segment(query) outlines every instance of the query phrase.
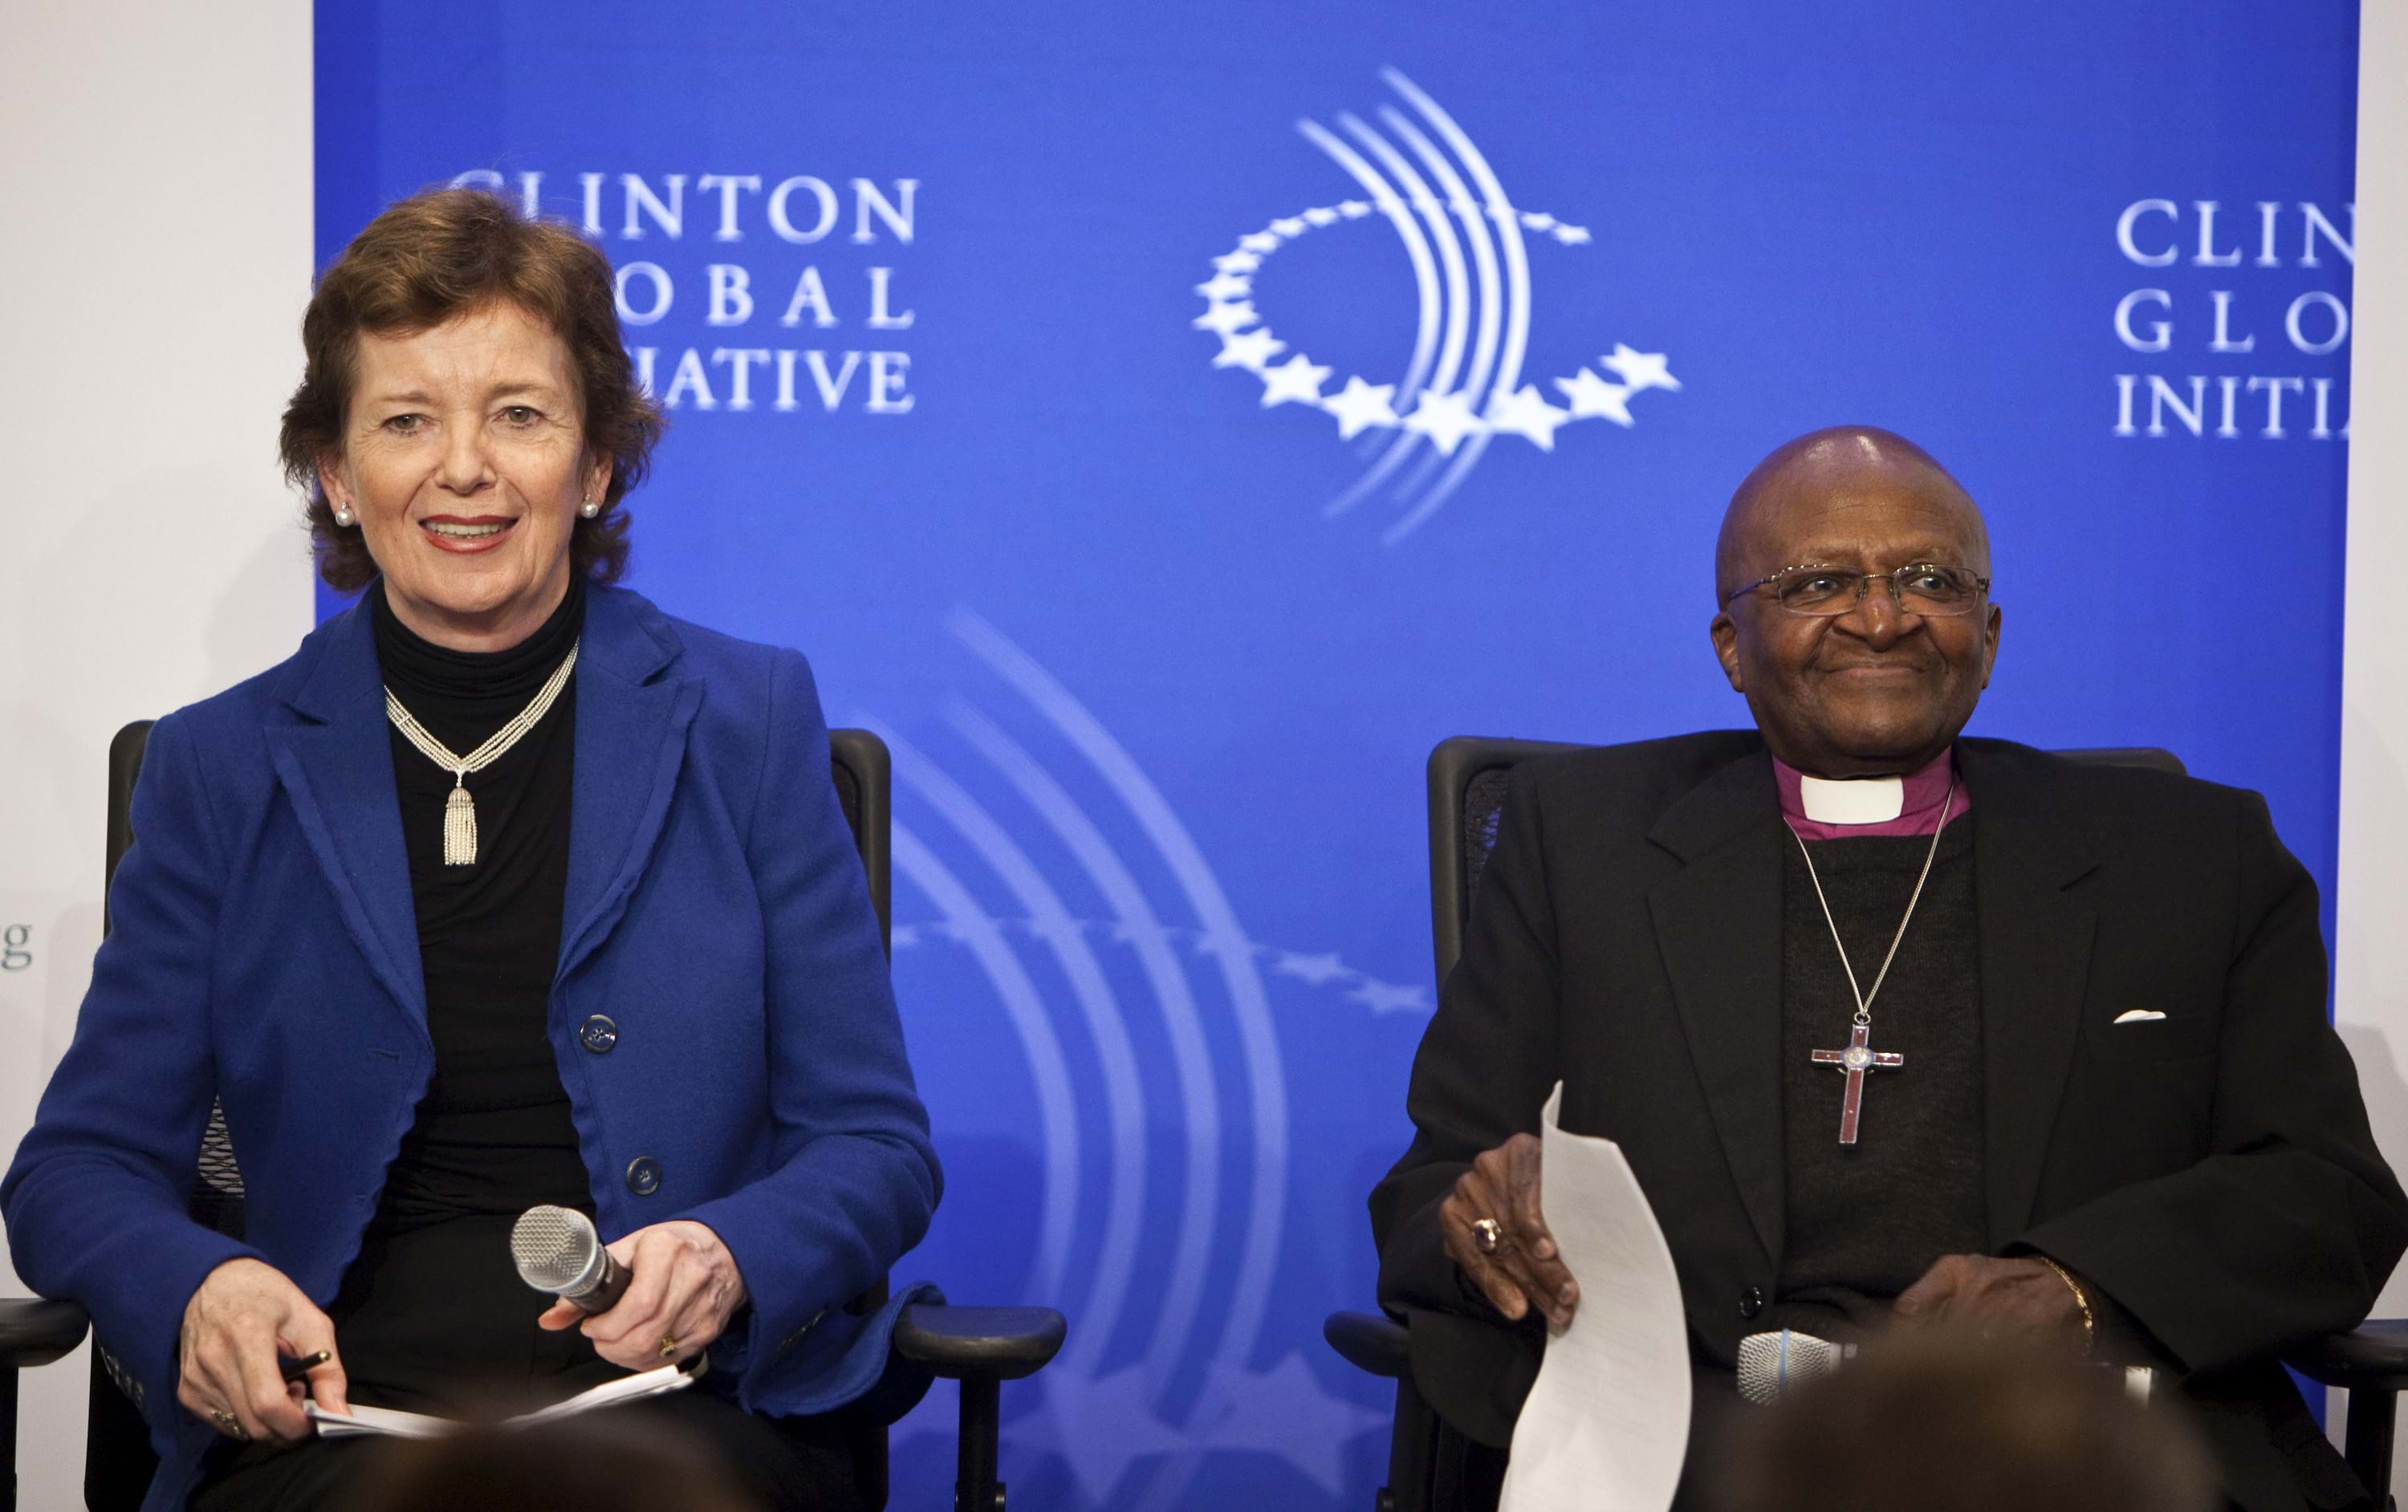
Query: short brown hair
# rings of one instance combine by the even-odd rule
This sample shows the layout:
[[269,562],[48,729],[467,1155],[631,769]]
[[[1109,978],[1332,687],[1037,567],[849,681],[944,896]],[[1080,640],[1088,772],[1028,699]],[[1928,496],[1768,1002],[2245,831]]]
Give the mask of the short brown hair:
[[359,531],[338,527],[317,475],[322,460],[341,450],[361,334],[408,335],[429,330],[493,304],[514,306],[561,336],[577,377],[585,447],[613,458],[612,476],[598,517],[575,521],[570,546],[572,569],[606,585],[622,577],[630,547],[622,498],[642,479],[666,421],[636,379],[617,319],[613,273],[604,253],[564,225],[526,217],[501,197],[480,191],[447,187],[395,202],[369,223],[322,276],[303,319],[306,374],[283,413],[280,450],[286,477],[308,494],[306,513],[321,578],[338,592],[363,588],[379,571]]

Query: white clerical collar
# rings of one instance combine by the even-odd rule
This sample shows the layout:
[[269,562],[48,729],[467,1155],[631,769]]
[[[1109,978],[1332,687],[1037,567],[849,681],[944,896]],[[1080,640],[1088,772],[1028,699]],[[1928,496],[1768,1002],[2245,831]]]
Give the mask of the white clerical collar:
[[1928,836],[1939,827],[1942,815],[1953,823],[1971,807],[1971,796],[1956,780],[1952,752],[1943,752],[1914,773],[1835,780],[1812,777],[1774,757],[1773,763],[1784,818],[1797,833],[1809,841],[1863,837]]
[[1852,826],[1887,822],[1899,819],[1904,810],[1906,783],[1902,777],[1891,776],[1829,780],[1800,773],[1799,800],[1805,818],[1819,823]]

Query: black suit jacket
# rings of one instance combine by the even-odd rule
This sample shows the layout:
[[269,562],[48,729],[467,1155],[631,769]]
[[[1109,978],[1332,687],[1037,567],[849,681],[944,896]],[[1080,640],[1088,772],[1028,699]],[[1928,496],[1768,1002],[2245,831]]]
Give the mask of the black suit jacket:
[[[2258,795],[2145,769],[2082,765],[2012,743],[1969,738],[1957,747],[1974,829],[1985,1069],[1988,1235],[1994,1252],[2042,1251],[2092,1279],[2155,1337],[2202,1414],[2232,1496],[2252,1512],[2348,1505],[2356,1486],[2273,1359],[2278,1350],[2361,1321],[2408,1240],[2408,1200],[2373,1146],[2351,1060],[2326,1020],[2326,963],[2313,881],[2278,841]],[[1691,1451],[1727,1412],[1736,1346],[1779,1274],[1784,1222],[1781,1011],[1785,829],[1769,753],[1754,731],[1712,733],[1546,757],[1517,767],[1464,947],[1415,1063],[1409,1102],[1417,1137],[1371,1198],[1383,1305],[1411,1318],[1415,1380],[1440,1413],[1474,1439],[1502,1446],[1537,1365],[1541,1336],[1468,1302],[1440,1244],[1436,1207],[1475,1154],[1535,1126],[1550,1086],[1565,1081],[1564,1127],[1616,1140],[1656,1208],[1679,1272],[1699,1394]],[[2134,1008],[2163,1012],[2163,1020],[2114,1024]]]

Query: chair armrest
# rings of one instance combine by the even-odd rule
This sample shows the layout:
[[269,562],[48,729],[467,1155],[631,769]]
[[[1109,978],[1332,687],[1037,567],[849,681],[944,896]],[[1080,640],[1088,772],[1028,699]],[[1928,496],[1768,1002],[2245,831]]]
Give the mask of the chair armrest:
[[88,1317],[80,1306],[71,1302],[35,1298],[0,1298],[0,1369],[13,1370],[36,1367],[53,1362],[75,1348],[85,1337]]
[[1033,1374],[1054,1357],[1066,1336],[1067,1321],[1057,1310],[1036,1307],[974,1307],[915,1304],[902,1308],[891,1339],[895,1352],[939,1376],[996,1380],[1017,1379]]
[[1340,1310],[1326,1315],[1324,1327],[1324,1337],[1335,1350],[1350,1363],[1371,1375],[1391,1378],[1403,1377],[1410,1368],[1407,1327],[1383,1315]]
[[2321,1384],[2347,1389],[2400,1390],[2408,1387],[2408,1319],[2371,1320],[2349,1333],[2331,1335],[2286,1356],[2284,1363]]

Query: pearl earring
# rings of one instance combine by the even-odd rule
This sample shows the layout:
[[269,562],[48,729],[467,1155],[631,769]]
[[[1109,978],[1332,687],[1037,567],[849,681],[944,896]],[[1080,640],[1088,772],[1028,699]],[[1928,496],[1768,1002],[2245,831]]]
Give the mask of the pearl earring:
[[582,502],[580,508],[580,517],[590,520],[598,516],[602,506],[595,501],[587,496]]
[[351,509],[345,506],[338,506],[335,508],[333,516],[335,523],[341,528],[349,528],[354,524],[356,517]]

